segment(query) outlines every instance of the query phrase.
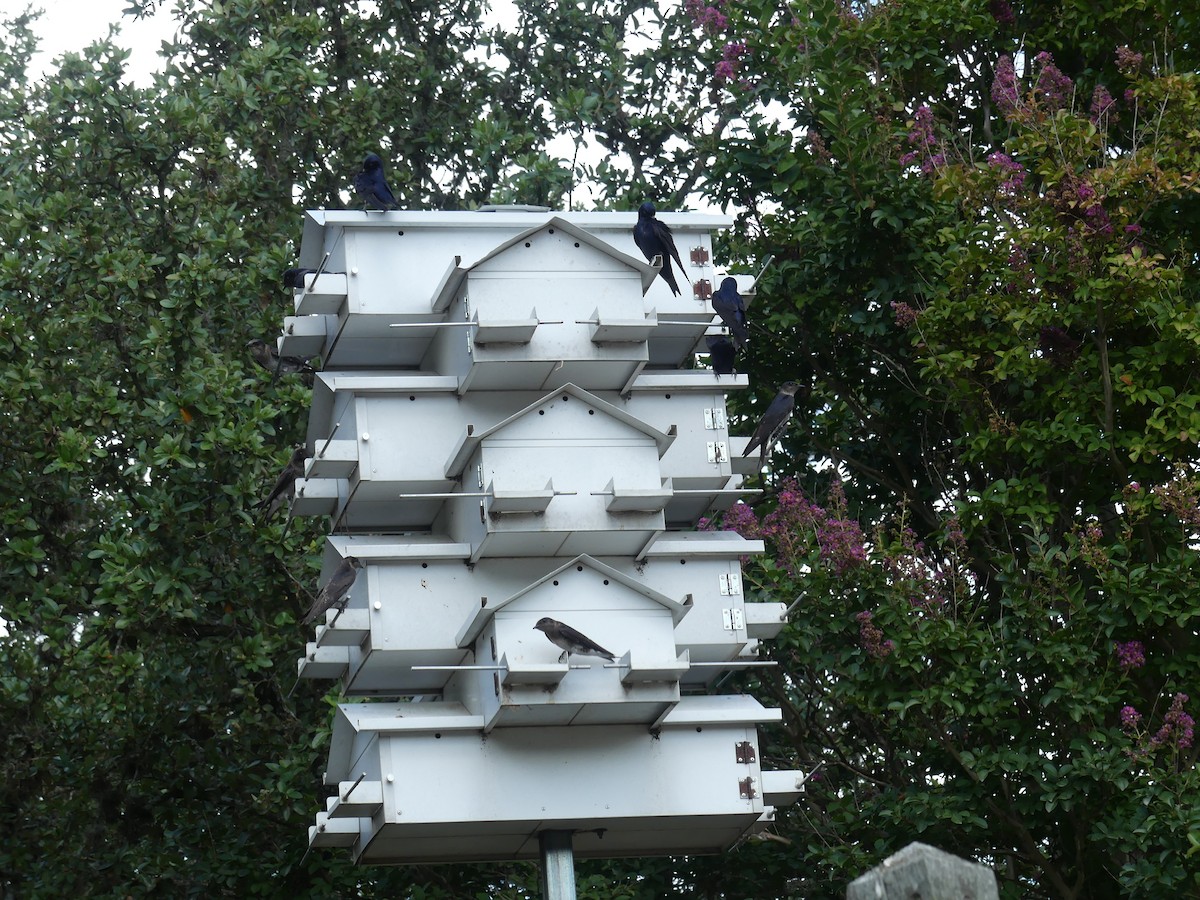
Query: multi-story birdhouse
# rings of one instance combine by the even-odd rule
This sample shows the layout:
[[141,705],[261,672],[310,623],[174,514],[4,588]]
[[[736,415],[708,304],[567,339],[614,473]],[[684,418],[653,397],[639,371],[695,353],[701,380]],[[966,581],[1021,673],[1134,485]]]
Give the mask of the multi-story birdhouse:
[[707,694],[731,671],[765,664],[755,650],[783,627],[785,604],[746,601],[740,560],[763,550],[761,542],[703,529],[701,521],[737,501],[756,462],[737,458],[746,441],[729,433],[724,392],[747,387],[747,379],[694,367],[706,334],[719,332],[710,303],[714,277],[710,232],[730,220],[711,216],[667,216],[685,263],[676,297],[632,243],[633,213],[500,212],[473,213],[308,213],[300,264],[309,268],[280,345],[285,355],[321,354],[308,433],[309,460],[293,491],[292,514],[330,516],[323,582],[348,555],[363,562],[351,589],[318,620],[298,668],[304,679],[336,679],[357,701],[338,706],[326,780],[336,793],[309,833],[313,847],[348,846],[363,863],[532,858],[541,829],[574,831],[576,852],[585,856],[717,852],[771,821],[774,805],[795,799],[802,777],[796,772],[763,772],[757,758],[757,726],[780,716],[747,696]]

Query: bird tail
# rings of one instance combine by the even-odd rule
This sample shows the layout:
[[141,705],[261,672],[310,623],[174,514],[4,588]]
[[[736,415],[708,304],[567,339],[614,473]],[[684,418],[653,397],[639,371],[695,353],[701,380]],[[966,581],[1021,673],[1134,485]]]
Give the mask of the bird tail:
[[663,279],[668,284],[674,295],[679,296],[681,292],[679,287],[669,259],[664,259],[664,266],[659,272]]

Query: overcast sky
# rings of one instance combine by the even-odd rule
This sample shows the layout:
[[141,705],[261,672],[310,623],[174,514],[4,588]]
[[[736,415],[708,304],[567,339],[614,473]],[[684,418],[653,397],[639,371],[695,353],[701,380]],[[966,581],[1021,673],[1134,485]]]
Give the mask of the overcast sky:
[[147,75],[159,66],[157,52],[162,41],[171,37],[175,31],[170,2],[165,4],[166,9],[148,20],[136,20],[122,15],[122,11],[129,5],[128,0],[42,0],[31,4],[25,0],[0,0],[0,18],[9,19],[21,14],[30,5],[45,10],[34,27],[41,40],[40,51],[34,58],[30,74],[38,79],[52,68],[52,61],[70,51],[78,51],[106,35],[110,24],[118,23],[122,29],[116,43],[131,50],[129,69],[136,82],[145,83]]

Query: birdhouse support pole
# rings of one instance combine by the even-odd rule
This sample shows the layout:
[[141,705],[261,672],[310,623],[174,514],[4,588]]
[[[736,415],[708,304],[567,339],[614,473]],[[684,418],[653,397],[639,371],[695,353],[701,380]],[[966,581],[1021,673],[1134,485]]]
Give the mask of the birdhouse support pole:
[[563,830],[550,830],[539,833],[539,843],[541,858],[541,883],[543,900],[576,900],[576,892],[572,843],[572,832]]

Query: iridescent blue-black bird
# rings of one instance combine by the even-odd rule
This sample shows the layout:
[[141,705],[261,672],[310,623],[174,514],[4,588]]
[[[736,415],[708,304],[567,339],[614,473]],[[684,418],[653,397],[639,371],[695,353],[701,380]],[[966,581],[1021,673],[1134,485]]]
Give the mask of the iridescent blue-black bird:
[[671,265],[672,258],[677,262],[682,273],[684,268],[674,241],[671,230],[667,225],[656,218],[656,208],[652,202],[646,201],[638,209],[638,221],[634,229],[634,239],[636,244],[650,262],[657,256],[662,256],[662,268],[660,273],[675,295],[680,295],[680,290]]
[[365,208],[384,210],[395,209],[399,206],[383,174],[383,164],[381,159],[376,153],[368,153],[362,165],[362,171],[354,177],[354,190],[363,201]]
[[734,344],[727,338],[722,335],[711,335],[706,337],[706,341],[709,351],[710,365],[716,375],[733,374],[737,350]]
[[255,509],[268,508],[266,515],[269,519],[274,515],[290,494],[297,478],[303,475],[306,459],[311,455],[306,446],[300,445],[295,448],[288,462],[278,477],[268,496],[256,504]]
[[349,592],[357,578],[358,572],[364,567],[364,563],[354,556],[346,556],[335,570],[328,581],[320,590],[312,605],[302,620],[304,624],[309,624],[330,609],[334,607],[344,609],[349,599]]
[[790,418],[793,414],[795,402],[794,397],[799,389],[798,383],[789,381],[781,386],[776,396],[771,402],[754,432],[748,445],[743,453],[743,457],[748,456],[757,446],[760,450],[760,467],[765,466],[774,446],[785,432]]
[[286,269],[283,276],[283,280],[285,288],[298,289],[304,289],[307,275],[316,273],[317,269],[298,267]]
[[712,307],[732,334],[735,346],[740,349],[749,339],[747,320],[744,302],[737,289],[736,278],[726,277],[722,282],[719,289],[712,296],[711,301]]
[[599,657],[615,661],[613,654],[570,626],[548,617],[543,617],[535,624],[534,629],[542,631],[551,642],[564,651],[559,658],[559,662],[565,661],[571,653]]

